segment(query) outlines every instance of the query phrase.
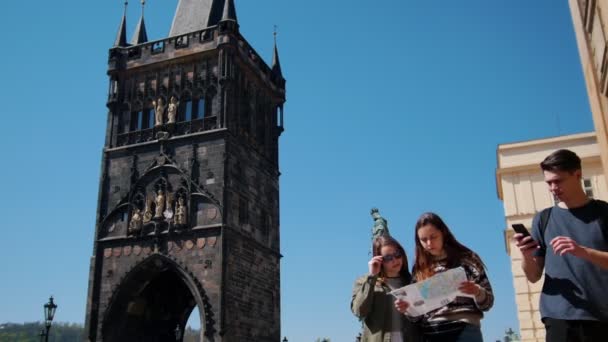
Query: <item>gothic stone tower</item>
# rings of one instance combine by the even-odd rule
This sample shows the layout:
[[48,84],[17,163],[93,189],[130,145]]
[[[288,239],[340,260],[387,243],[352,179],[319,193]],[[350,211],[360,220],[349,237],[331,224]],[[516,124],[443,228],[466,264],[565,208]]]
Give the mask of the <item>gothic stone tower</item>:
[[114,47],[109,50],[109,87],[107,132],[103,152],[94,248],[91,261],[85,332],[89,341],[174,341],[178,340],[193,309],[198,308],[201,320],[201,341],[255,342],[280,341],[280,279],[278,138],[283,130],[283,104],[285,100],[285,86],[275,45],[272,67],[267,65],[240,33],[233,0],[179,0],[169,38],[148,43],[143,13],[130,44],[126,40],[124,15]]

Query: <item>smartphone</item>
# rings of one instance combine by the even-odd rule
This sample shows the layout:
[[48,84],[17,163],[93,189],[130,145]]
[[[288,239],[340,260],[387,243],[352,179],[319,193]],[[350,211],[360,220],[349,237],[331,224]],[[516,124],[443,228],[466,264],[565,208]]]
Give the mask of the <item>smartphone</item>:
[[530,233],[523,224],[513,224],[512,226],[515,232],[518,233],[523,234],[524,237],[529,236],[530,236]]

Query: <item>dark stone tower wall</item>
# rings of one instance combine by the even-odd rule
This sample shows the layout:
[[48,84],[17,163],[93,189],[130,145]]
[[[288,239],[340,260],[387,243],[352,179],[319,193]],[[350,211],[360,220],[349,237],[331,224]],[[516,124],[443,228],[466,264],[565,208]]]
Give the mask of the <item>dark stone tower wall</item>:
[[[108,123],[103,157],[95,240],[89,280],[86,326],[88,341],[175,341],[174,327],[183,329],[192,309],[199,306],[202,331],[201,341],[276,341],[280,339],[280,267],[278,139],[282,131],[282,108],[285,97],[285,80],[270,69],[239,33],[237,21],[229,20],[204,30],[145,44],[116,47],[110,50],[108,75],[110,79],[108,103]],[[159,126],[155,121],[155,101],[161,98],[167,103],[174,96],[180,105],[175,122],[168,122],[168,110]],[[187,224],[178,223],[178,207],[187,207]],[[180,197],[185,205],[177,205]]]

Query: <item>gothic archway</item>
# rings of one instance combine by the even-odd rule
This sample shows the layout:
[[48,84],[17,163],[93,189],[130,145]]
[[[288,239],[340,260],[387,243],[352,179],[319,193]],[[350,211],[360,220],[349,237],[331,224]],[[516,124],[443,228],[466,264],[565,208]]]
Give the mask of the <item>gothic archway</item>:
[[[130,272],[116,290],[103,320],[102,333],[103,341],[122,342],[171,342],[180,341],[187,321],[193,309],[205,307],[201,295],[194,282],[186,272],[178,265],[170,259],[159,255],[155,255],[146,260]],[[201,338],[204,334],[204,312],[199,312],[201,323]]]

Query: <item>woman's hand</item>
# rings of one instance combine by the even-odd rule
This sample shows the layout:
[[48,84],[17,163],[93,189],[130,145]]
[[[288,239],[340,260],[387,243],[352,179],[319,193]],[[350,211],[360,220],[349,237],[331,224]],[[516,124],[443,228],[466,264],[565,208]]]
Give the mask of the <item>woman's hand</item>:
[[480,295],[482,289],[481,286],[472,281],[465,281],[460,284],[459,289],[461,292],[470,295],[477,297]]
[[368,262],[369,274],[372,276],[379,274],[383,260],[382,256],[375,256]]
[[397,311],[403,314],[406,312],[410,305],[409,302],[401,300],[402,299],[396,299],[394,303]]

